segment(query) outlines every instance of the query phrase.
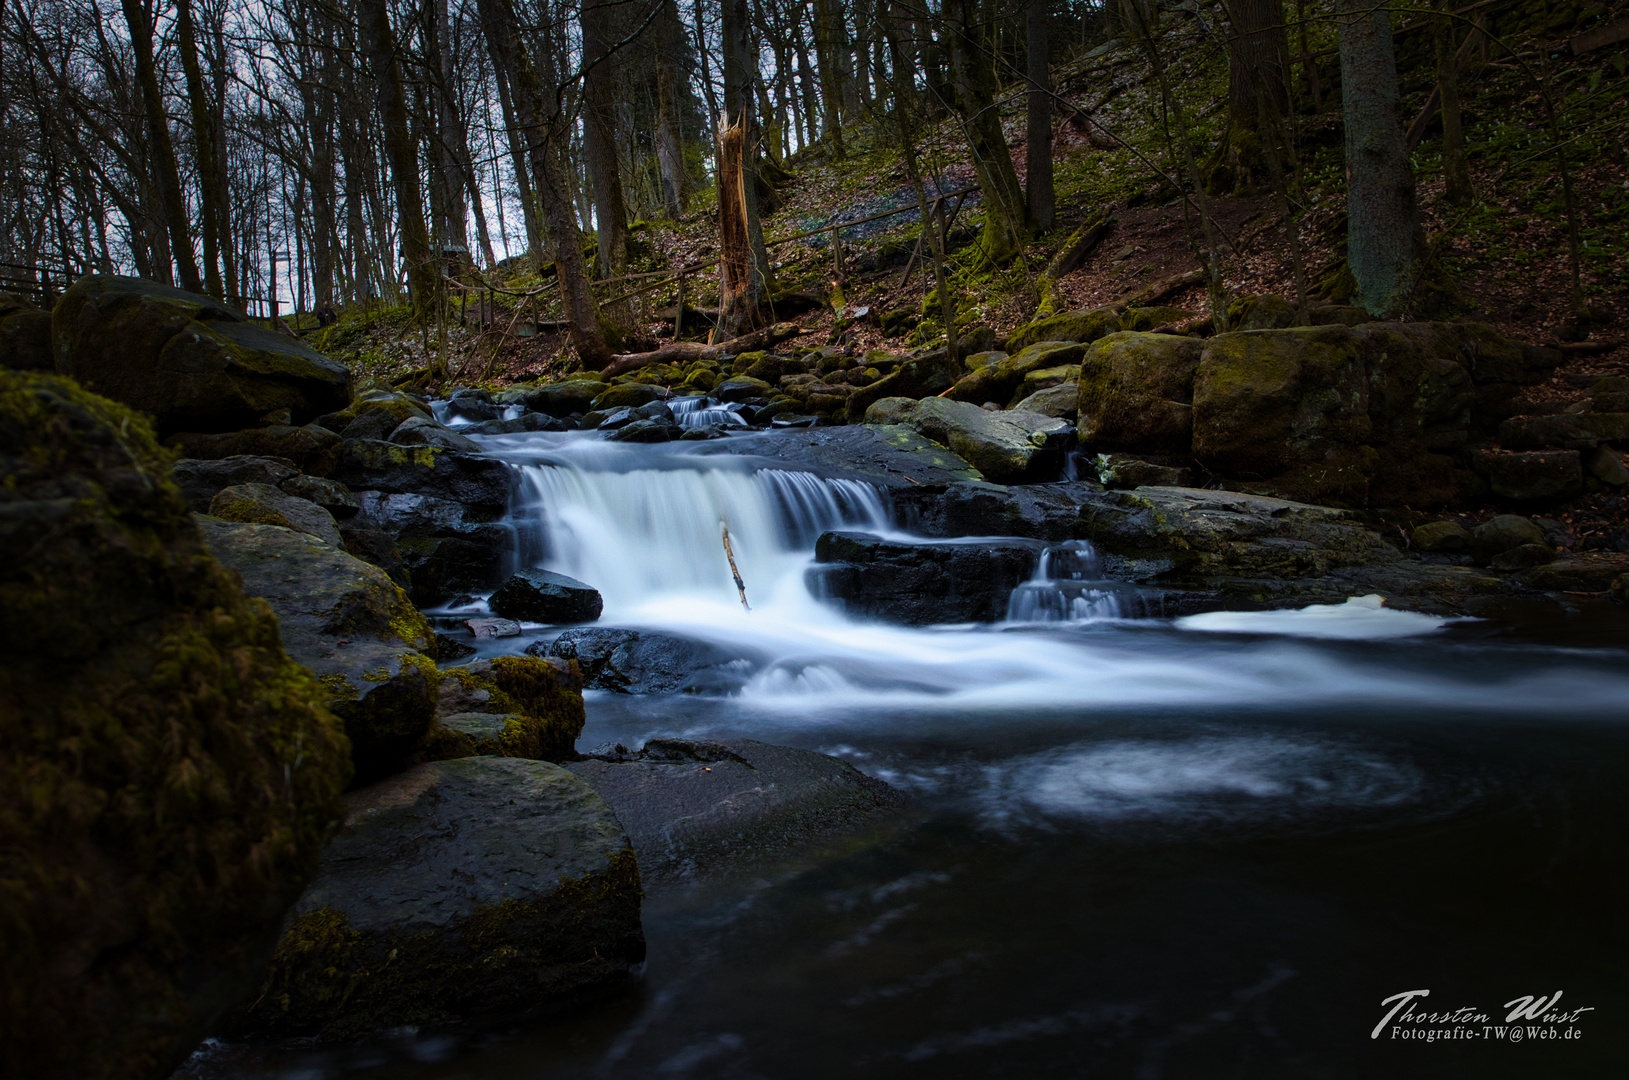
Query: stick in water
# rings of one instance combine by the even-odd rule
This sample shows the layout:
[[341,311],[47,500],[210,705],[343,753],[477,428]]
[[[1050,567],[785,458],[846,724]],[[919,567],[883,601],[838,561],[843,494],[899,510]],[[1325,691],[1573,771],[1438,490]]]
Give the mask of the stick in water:
[[722,524],[722,541],[732,574],[736,586],[744,609],[749,612],[751,611],[745,592],[744,582],[737,568],[730,541],[727,524]]

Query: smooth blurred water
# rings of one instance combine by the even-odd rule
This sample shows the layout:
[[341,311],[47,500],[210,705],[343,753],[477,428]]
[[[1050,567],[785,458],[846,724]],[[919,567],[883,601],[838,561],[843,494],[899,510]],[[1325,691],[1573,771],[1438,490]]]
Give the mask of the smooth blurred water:
[[[1295,613],[1172,620],[1134,617],[1081,544],[1053,549],[1003,625],[912,629],[852,622],[811,597],[803,583],[815,536],[827,527],[889,531],[886,501],[867,487],[681,451],[557,437],[488,439],[522,469],[532,558],[602,590],[606,624],[655,628],[717,642],[744,658],[739,688],[727,695],[644,698],[590,692],[582,749],[661,736],[758,738],[833,753],[908,793],[913,809],[897,821],[742,878],[708,881],[646,898],[650,958],[639,994],[512,1033],[410,1035],[368,1048],[272,1055],[256,1075],[428,1078],[615,1077],[1592,1077],[1625,1074],[1629,1050],[1629,658],[1623,651],[1507,636],[1497,623],[1426,619],[1360,602]],[[1430,987],[1430,1005],[1497,1007],[1520,995],[1564,991],[1569,1005],[1593,1007],[1576,1041],[1418,1043],[1369,1038],[1388,994]],[[742,608],[721,544],[727,524],[752,609]]]

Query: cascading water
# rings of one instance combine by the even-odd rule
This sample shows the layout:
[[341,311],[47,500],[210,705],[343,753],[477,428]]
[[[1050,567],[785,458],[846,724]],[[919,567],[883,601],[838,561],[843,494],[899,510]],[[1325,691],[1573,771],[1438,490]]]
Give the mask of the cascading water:
[[1096,549],[1087,541],[1073,541],[1049,547],[1040,554],[1034,577],[1014,589],[1009,599],[1007,618],[1009,622],[1028,623],[1080,622],[1140,615],[1142,606],[1135,596],[1128,596],[1124,585],[1106,578]]
[[704,428],[714,424],[718,424],[728,427],[748,427],[747,421],[740,415],[740,404],[720,402],[708,396],[689,396],[670,399],[667,403],[681,428],[689,430]]

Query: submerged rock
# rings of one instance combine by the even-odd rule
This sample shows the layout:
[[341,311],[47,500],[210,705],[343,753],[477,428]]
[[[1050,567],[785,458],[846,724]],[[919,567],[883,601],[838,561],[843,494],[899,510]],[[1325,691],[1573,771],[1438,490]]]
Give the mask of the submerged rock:
[[213,1018],[256,986],[283,912],[309,878],[349,771],[345,738],[314,677],[285,655],[273,614],[212,557],[145,419],[56,377],[0,372],[0,642],[0,891],[3,901],[0,1040],[8,1076],[107,1078],[165,1077],[202,1037]]
[[546,655],[578,663],[586,688],[632,694],[657,694],[688,690],[727,690],[737,688],[754,666],[754,661],[710,643],[657,632],[615,628],[570,629],[551,642],[537,642],[527,648],[529,655]]
[[747,740],[704,742],[674,739],[651,739],[640,752],[609,760],[591,759],[567,766],[605,798],[628,830],[646,885],[672,883],[758,864],[885,820],[905,804],[901,795],[886,784],[824,754]]
[[204,535],[218,559],[241,574],[245,593],[265,599],[277,614],[281,640],[289,655],[313,671],[327,692],[328,706],[343,719],[358,776],[366,779],[384,774],[399,763],[428,729],[434,712],[440,676],[426,651],[434,649],[434,633],[400,588],[379,569],[300,532],[265,524],[239,524],[201,517]]
[[628,985],[631,970],[646,954],[640,921],[641,877],[626,833],[600,794],[566,769],[546,762],[483,756],[425,764],[346,797],[345,825],[324,851],[321,874],[300,898],[284,927],[264,989],[233,1026],[235,1035],[263,1038],[352,1039],[404,1026],[501,1023],[577,1004]]
[[299,340],[258,327],[211,298],[135,278],[91,274],[67,289],[51,315],[57,371],[100,393],[152,415],[160,433],[182,431],[225,432],[262,422],[267,415],[287,410],[298,424],[347,405],[351,397],[351,376],[347,366],[316,352]]
[[599,617],[603,608],[603,601],[598,591],[586,584],[568,576],[536,568],[528,568],[513,574],[491,597],[488,604],[494,612],[505,617],[547,624],[591,622]]

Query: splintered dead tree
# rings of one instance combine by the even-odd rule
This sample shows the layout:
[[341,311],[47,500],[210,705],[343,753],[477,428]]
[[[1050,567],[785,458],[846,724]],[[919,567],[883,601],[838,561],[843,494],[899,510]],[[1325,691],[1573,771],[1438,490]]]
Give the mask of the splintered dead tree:
[[757,201],[757,151],[760,134],[755,113],[755,85],[759,78],[748,0],[722,0],[722,41],[724,68],[723,118],[718,136],[717,184],[720,212],[721,331],[733,337],[751,328],[759,318],[760,305],[770,291],[770,272]]

